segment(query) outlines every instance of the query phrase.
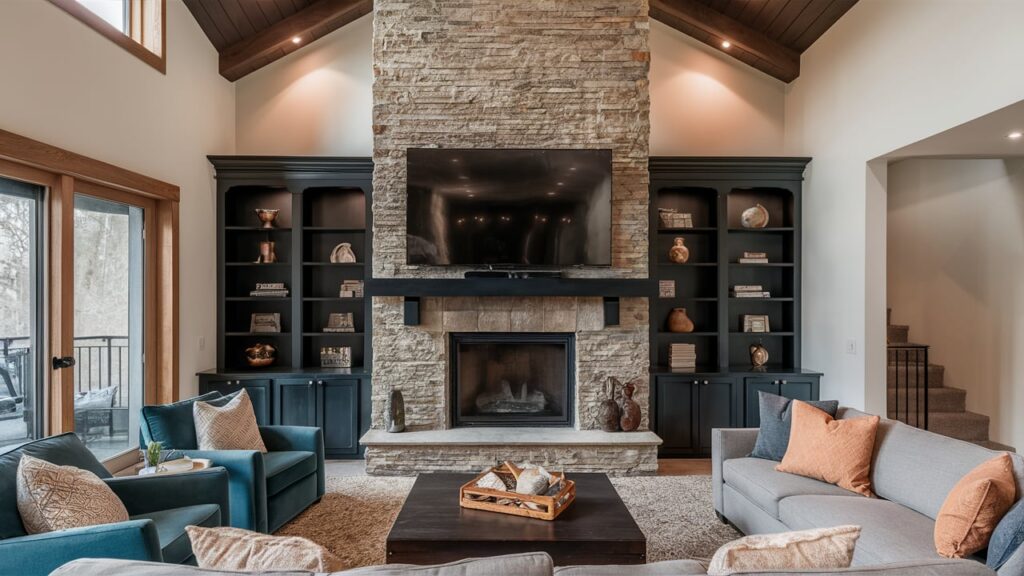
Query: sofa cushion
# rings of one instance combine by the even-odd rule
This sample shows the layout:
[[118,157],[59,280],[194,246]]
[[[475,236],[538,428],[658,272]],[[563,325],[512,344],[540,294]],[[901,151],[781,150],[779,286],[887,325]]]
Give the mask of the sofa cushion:
[[319,572],[339,571],[346,567],[342,560],[323,547],[308,539],[297,536],[274,536],[232,527],[206,527],[188,526],[186,529],[198,566],[205,568],[254,572],[276,570],[307,570]]
[[26,530],[30,535],[103,524],[109,524],[128,521],[128,514],[123,503],[106,483],[92,472],[71,466],[61,466],[24,454],[19,462],[16,494],[17,506]]
[[705,576],[706,572],[700,563],[695,560],[669,560],[640,565],[595,565],[556,567],[554,571],[554,576]]
[[801,570],[814,569],[847,569],[852,562],[853,552],[861,530],[858,526],[848,525],[835,527],[746,536],[723,545],[715,553],[707,569],[708,576],[726,576],[752,570],[779,569]]
[[797,495],[823,495],[852,496],[856,494],[840,487],[813,479],[781,472],[775,470],[776,462],[758,458],[749,457],[729,460],[723,463],[723,476],[725,483],[732,487],[774,518],[778,518],[778,502],[784,498]]
[[[792,422],[792,410],[793,400],[788,398],[766,392],[759,391],[759,402],[760,426],[755,446],[751,454],[754,457],[777,461],[782,461],[788,447]],[[807,403],[827,413],[831,416],[835,416],[839,406],[837,401],[811,401]]]
[[846,524],[861,526],[861,534],[855,551],[853,564],[859,566],[919,559],[930,559],[939,558],[934,546],[934,523],[930,518],[893,502],[877,499],[869,499],[858,496],[794,496],[782,500],[779,505],[779,516],[781,521],[793,530],[827,527]]
[[144,406],[141,411],[142,421],[142,434],[144,442],[154,441],[161,442],[163,450],[197,450],[198,446],[195,427],[193,419],[193,404],[198,401],[202,401],[219,406],[228,401],[218,392],[214,391],[192,398],[169,404],[161,405]]
[[264,464],[267,481],[267,496],[274,496],[297,481],[317,471],[317,459],[315,453],[303,451],[281,451],[264,453]]
[[[961,479],[981,463],[994,457],[998,453],[976,445],[928,432],[896,421],[884,419],[880,422],[876,437],[875,455],[872,465],[872,488],[878,496],[899,503],[931,518],[936,518],[948,494]],[[1018,493],[1024,486],[1024,460],[1018,455],[1012,455]],[[848,410],[843,415],[853,412]]]
[[195,526],[212,527],[219,526],[221,522],[219,507],[215,504],[202,504],[152,512],[133,516],[131,520],[147,519],[152,520],[156,528],[163,556],[164,562],[180,564],[192,557],[192,547],[184,527],[191,525]]

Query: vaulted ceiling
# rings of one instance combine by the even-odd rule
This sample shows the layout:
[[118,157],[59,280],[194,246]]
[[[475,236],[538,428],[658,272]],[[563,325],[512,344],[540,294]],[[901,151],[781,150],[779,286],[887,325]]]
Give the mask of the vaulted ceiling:
[[[651,17],[782,81],[789,82],[799,76],[800,55],[858,1],[856,0],[650,0]],[[373,0],[183,0],[219,53],[220,72],[225,78],[234,81],[373,11]]]

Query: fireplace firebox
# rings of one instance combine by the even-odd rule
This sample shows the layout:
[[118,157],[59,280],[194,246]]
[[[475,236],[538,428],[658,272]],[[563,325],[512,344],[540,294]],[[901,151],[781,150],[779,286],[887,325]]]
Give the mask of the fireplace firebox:
[[456,427],[477,426],[572,426],[575,376],[574,343],[576,335],[569,333],[452,333],[451,338],[451,391],[452,425]]

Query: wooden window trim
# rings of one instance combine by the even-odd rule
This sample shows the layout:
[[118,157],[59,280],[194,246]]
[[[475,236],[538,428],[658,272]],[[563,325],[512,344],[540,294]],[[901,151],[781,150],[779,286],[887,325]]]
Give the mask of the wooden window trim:
[[47,0],[74,17],[163,74],[166,74],[166,0],[130,0],[129,9],[129,25],[130,33],[126,34],[109,23],[75,0]]
[[[47,208],[47,280],[44,289],[48,296],[47,312],[48,344],[44,357],[72,355],[73,323],[66,320],[74,317],[73,267],[58,265],[68,259],[68,251],[73,251],[74,193],[78,192],[144,207],[147,233],[145,344],[146,359],[145,380],[146,402],[163,403],[176,401],[179,396],[178,335],[178,269],[179,265],[178,232],[180,191],[177,186],[18,135],[0,129],[0,175],[48,187]],[[45,399],[47,414],[45,432],[49,435],[74,430],[74,393],[73,372],[65,370],[48,371]]]

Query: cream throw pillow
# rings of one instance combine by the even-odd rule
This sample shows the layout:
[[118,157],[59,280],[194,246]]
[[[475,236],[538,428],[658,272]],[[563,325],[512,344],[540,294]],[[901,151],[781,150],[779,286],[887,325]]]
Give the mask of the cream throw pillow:
[[715,554],[708,569],[708,576],[727,576],[741,571],[754,570],[843,569],[850,566],[856,544],[861,530],[860,526],[846,525],[837,527],[773,534],[757,535],[744,537],[722,546]]
[[228,403],[220,407],[211,405],[205,402],[198,401],[193,404],[193,416],[199,450],[257,450],[263,453],[268,452],[259,432],[258,425],[252,404],[247,392],[243,389]]
[[191,541],[193,551],[199,567],[220,570],[251,571],[286,570],[321,572],[335,572],[346,568],[341,560],[321,546],[304,538],[267,535],[242,529],[229,527],[206,528],[187,525],[186,531]]
[[60,466],[23,454],[18,465],[16,480],[17,506],[27,533],[35,534],[80,527],[129,521],[129,516],[123,504],[107,484],[92,472],[70,466]]

